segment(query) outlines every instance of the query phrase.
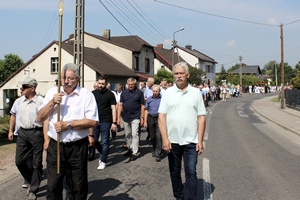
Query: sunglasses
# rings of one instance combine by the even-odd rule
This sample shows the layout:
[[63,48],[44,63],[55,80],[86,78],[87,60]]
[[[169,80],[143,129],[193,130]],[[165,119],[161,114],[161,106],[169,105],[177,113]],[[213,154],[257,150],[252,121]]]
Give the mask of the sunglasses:
[[23,90],[29,88],[30,88],[34,87],[30,85],[22,85],[22,88],[19,89]]

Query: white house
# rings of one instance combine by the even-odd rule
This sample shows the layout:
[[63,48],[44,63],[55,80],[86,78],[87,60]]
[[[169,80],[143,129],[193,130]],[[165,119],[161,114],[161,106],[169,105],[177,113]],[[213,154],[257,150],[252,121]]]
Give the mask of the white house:
[[[108,34],[104,36],[100,36],[88,33],[84,33],[85,44],[84,53],[84,87],[93,90],[93,84],[101,74],[107,76],[109,81],[112,85],[112,90],[114,85],[114,84],[119,82],[125,85],[126,81],[129,77],[133,77],[140,81],[144,81],[149,77],[154,75],[154,60],[155,54],[152,46],[138,36],[128,36],[112,37]],[[0,112],[0,116],[3,116],[12,105],[14,100],[20,95],[19,90],[22,81],[28,76],[36,78],[38,82],[37,91],[40,95],[45,95],[48,90],[55,86],[55,80],[58,76],[58,41],[53,41],[41,51],[35,55],[0,85]],[[73,36],[71,35],[68,39],[62,42],[62,50],[61,65],[64,66],[65,64],[74,62],[73,51],[74,45]]]
[[177,48],[179,56],[188,63],[192,66],[203,70],[206,74],[206,82],[209,83],[214,83],[215,85],[216,73],[216,66],[214,66],[218,63],[212,58],[194,49],[193,50],[191,45],[185,45],[187,46],[183,47],[178,46]]

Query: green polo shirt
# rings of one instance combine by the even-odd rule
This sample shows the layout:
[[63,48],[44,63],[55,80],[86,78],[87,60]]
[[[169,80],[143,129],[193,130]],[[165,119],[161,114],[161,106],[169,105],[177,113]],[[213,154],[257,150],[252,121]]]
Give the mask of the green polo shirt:
[[198,144],[198,130],[197,132],[198,122],[197,117],[202,115],[206,115],[206,111],[205,107],[201,93],[198,89],[188,85],[187,89],[183,92],[177,88],[176,84],[172,87],[167,89],[162,97],[158,112],[166,114],[167,129],[168,137],[171,143],[176,143],[180,145],[185,145],[191,143]]

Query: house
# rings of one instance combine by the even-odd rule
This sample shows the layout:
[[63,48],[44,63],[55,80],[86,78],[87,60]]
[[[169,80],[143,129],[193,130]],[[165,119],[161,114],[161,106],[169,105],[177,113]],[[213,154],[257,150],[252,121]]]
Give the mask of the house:
[[183,47],[178,46],[177,49],[180,56],[180,57],[192,66],[203,70],[206,74],[206,78],[205,82],[209,84],[210,83],[214,83],[215,85],[216,73],[216,66],[215,66],[217,63],[214,59],[198,51],[199,50],[192,49],[192,45],[185,45],[187,46]]
[[165,49],[163,48],[163,44],[157,44],[155,48],[154,46],[154,50],[156,57],[154,60],[154,70],[155,74],[156,74],[158,70],[162,68],[171,72],[172,72],[172,59],[174,59],[174,63],[178,63],[180,59],[181,62],[183,60],[178,57],[178,54],[173,52],[172,49]]
[[[145,81],[148,77],[152,77],[154,74],[154,60],[155,56],[153,47],[138,36],[128,36],[110,37],[110,31],[105,31],[104,37],[88,33],[84,33],[84,40],[85,44],[84,51],[84,87],[93,90],[93,84],[99,75],[107,76],[113,90],[115,83],[119,82],[125,85],[126,81],[129,77],[133,77],[137,79],[137,81]],[[45,95],[48,90],[55,86],[55,79],[57,79],[58,73],[58,51],[59,47],[57,41],[53,41],[42,50],[34,56],[14,73],[3,82],[0,86],[0,110],[2,109],[2,113],[0,112],[0,117],[6,113],[5,109],[9,109],[19,94],[19,88],[21,87],[21,83],[27,76],[36,78],[38,82],[37,92],[42,95]],[[69,38],[62,42],[61,61],[61,67],[65,64],[74,62],[73,52],[74,42],[74,38],[71,34]]]
[[[243,76],[244,75],[253,75],[258,78],[261,78],[261,73],[260,66],[258,65],[248,65],[242,64],[242,68],[241,68]],[[239,75],[240,72],[240,68],[238,68],[234,70],[231,73],[234,75]]]

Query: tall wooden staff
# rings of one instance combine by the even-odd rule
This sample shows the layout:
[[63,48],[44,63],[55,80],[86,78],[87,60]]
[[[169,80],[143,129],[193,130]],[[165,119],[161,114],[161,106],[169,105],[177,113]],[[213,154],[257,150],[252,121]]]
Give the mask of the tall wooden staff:
[[[62,34],[62,23],[63,13],[63,9],[64,3],[63,5],[63,0],[60,0],[59,9],[59,42],[58,59],[58,93],[60,93],[61,81],[61,52]],[[61,173],[60,172],[60,133],[57,133],[57,174]],[[60,105],[58,105],[57,108],[57,120],[59,123],[60,119]]]

